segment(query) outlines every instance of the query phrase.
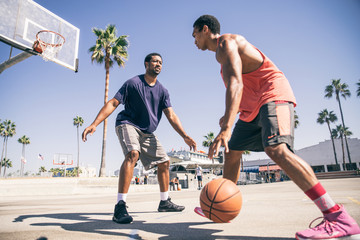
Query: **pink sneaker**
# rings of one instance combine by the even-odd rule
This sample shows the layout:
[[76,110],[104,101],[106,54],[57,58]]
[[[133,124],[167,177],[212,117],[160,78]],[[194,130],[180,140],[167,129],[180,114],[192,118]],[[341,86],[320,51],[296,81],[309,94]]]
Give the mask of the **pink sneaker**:
[[323,221],[312,229],[311,226],[312,223],[319,218],[316,219],[310,223],[309,229],[296,233],[296,239],[301,240],[307,240],[329,239],[354,240],[360,239],[360,228],[356,222],[346,211],[344,207],[340,204],[340,210],[336,212],[328,214],[324,214]]
[[[202,207],[195,207],[194,210],[194,212],[203,217],[207,218],[203,212],[201,208]],[[230,223],[230,221],[226,222],[229,223]]]
[[201,216],[206,218],[206,217],[201,208],[202,207],[195,207],[194,210],[194,212]]

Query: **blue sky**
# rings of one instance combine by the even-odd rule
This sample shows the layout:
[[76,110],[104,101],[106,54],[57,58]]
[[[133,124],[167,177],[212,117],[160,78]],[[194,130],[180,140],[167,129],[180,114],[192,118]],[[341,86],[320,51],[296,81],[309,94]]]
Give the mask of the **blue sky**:
[[[52,62],[44,62],[39,56],[34,56],[4,71],[0,76],[0,120],[10,119],[16,123],[17,134],[8,141],[8,156],[14,166],[8,173],[20,169],[21,145],[16,140],[26,134],[32,143],[27,146],[25,171],[36,171],[40,166],[53,167],[52,160],[55,153],[73,154],[75,163],[77,154],[76,129],[73,125],[73,118],[77,115],[82,116],[85,121],[81,131],[93,121],[103,104],[105,77],[105,67],[91,63],[88,50],[95,42],[95,35],[91,32],[91,27],[104,28],[109,24],[115,24],[119,35],[129,35],[129,59],[124,68],[111,68],[109,96],[113,97],[124,81],[138,74],[144,73],[143,59],[149,52],[158,52],[162,54],[164,63],[159,79],[169,90],[173,107],[188,134],[196,140],[200,150],[203,137],[210,131],[219,133],[218,120],[223,115],[225,90],[213,52],[203,52],[197,49],[192,38],[192,24],[201,14],[212,14],[220,20],[222,33],[239,33],[266,54],[287,76],[297,99],[297,112],[300,118],[300,125],[295,133],[295,150],[310,146],[329,138],[327,127],[316,123],[317,114],[324,108],[334,111],[340,117],[336,99],[324,99],[324,88],[334,79],[340,78],[349,85],[352,96],[346,100],[342,99],[345,122],[356,138],[360,137],[358,122],[360,118],[360,99],[355,96],[356,83],[360,78],[360,2],[355,0],[325,0],[311,1],[262,0],[188,1],[130,1],[81,1],[55,1],[35,0],[41,5],[80,29],[79,72],[75,73]],[[106,159],[107,172],[119,169],[124,157],[114,129],[116,114],[124,108],[120,105],[115,113],[109,117]],[[80,164],[99,168],[101,153],[102,125],[98,125],[97,133],[88,138],[88,142],[80,144]],[[167,150],[186,148],[187,146],[164,117],[155,133]],[[5,61],[9,57],[10,46],[0,42],[0,62]],[[248,159],[262,158],[264,154],[251,154]],[[40,153],[46,158],[42,162],[36,157]]]

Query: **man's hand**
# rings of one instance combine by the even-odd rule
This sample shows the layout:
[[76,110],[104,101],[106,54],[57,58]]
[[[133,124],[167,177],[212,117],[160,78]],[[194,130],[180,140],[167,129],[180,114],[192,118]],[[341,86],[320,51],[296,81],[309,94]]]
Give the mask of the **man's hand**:
[[191,137],[187,136],[183,138],[185,139],[184,140],[186,144],[190,147],[190,152],[191,150],[195,151],[197,150],[196,143]]
[[87,140],[87,135],[90,133],[91,136],[96,130],[96,126],[95,125],[91,125],[85,129],[82,134],[82,139],[85,143]]
[[215,155],[217,157],[220,147],[223,146],[225,147],[225,152],[227,153],[229,152],[228,145],[228,141],[230,140],[231,134],[231,129],[227,130],[221,130],[220,132],[214,140],[209,149],[208,156],[208,158],[213,159]]

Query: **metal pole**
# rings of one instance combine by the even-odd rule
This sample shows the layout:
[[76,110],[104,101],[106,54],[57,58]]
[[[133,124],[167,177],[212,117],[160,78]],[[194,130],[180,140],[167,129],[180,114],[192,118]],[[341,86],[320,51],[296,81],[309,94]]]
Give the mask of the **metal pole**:
[[5,70],[10,67],[28,58],[34,54],[32,54],[27,52],[23,52],[6,61],[1,64],[0,65],[0,74]]

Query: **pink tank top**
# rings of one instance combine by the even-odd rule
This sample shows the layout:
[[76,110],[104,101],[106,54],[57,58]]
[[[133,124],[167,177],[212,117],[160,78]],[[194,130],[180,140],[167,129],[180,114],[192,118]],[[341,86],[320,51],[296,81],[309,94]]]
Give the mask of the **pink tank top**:
[[[264,55],[261,51],[256,48],[263,57],[263,64],[256,70],[250,73],[242,74],[243,86],[243,93],[241,102],[239,108],[240,115],[240,119],[246,122],[250,122],[257,116],[262,105],[272,101],[283,101],[292,102],[296,107],[296,100],[290,85],[287,79],[284,74],[280,71],[272,61]],[[221,67],[221,76],[222,74],[222,65]]]

